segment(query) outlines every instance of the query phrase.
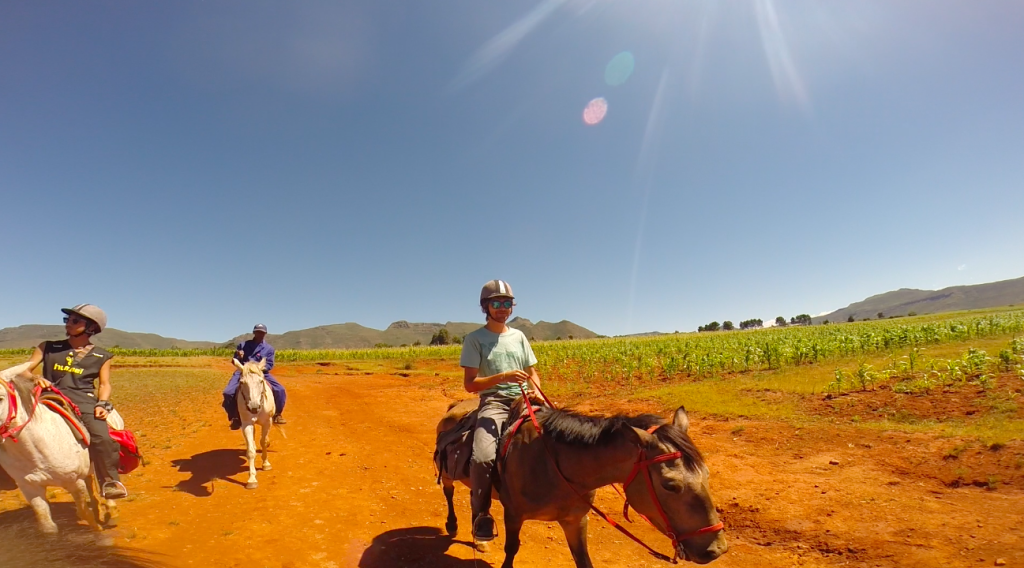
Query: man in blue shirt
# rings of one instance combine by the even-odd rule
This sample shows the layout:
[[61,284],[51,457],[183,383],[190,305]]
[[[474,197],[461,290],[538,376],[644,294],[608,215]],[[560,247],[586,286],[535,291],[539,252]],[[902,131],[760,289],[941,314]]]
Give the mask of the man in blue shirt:
[[[270,373],[274,365],[275,350],[272,346],[264,341],[267,333],[267,327],[263,324],[257,324],[253,329],[253,339],[245,341],[237,345],[234,358],[243,364],[250,361],[258,362],[262,360],[266,362],[264,372],[265,378],[271,387],[277,412],[272,421],[279,425],[287,423],[282,415],[286,400],[286,392],[284,388]],[[229,381],[227,386],[223,392],[223,406],[228,415],[231,430],[237,430],[242,426],[235,397],[238,389],[241,374],[240,370],[236,370]]]

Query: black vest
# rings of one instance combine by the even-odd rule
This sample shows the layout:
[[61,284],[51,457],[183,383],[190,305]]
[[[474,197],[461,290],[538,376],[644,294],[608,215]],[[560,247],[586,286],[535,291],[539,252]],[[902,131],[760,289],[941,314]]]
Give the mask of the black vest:
[[45,342],[43,346],[43,376],[62,390],[75,390],[88,393],[95,393],[95,382],[99,377],[100,370],[104,363],[113,357],[108,351],[96,346],[78,362],[74,362],[75,352],[67,340]]

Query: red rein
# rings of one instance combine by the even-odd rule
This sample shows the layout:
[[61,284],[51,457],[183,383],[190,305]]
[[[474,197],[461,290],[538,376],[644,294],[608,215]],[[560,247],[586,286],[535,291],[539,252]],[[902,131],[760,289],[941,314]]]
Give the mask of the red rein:
[[[644,461],[644,450],[640,447],[637,459],[630,474],[623,485],[623,492],[642,469],[644,473],[647,486],[651,498],[666,527],[670,531],[665,533],[671,540],[675,556],[671,558],[655,550],[635,536],[594,505],[588,501],[590,508],[616,529],[643,547],[659,559],[676,563],[679,545],[681,541],[704,534],[721,531],[725,527],[722,522],[692,532],[677,536],[671,532],[671,526],[655,491],[649,465],[682,458],[681,451],[663,454]],[[546,442],[541,428],[538,422],[531,402],[524,388],[520,383],[520,388],[531,420],[539,435],[555,470],[566,485],[580,498],[587,501],[565,477],[560,470]],[[545,401],[551,408],[555,408],[549,399],[534,385]],[[624,506],[624,512],[628,520],[628,499]],[[646,521],[653,526],[657,527],[641,514]],[[648,431],[653,433],[655,426]],[[506,453],[508,448],[508,442],[506,442]]]

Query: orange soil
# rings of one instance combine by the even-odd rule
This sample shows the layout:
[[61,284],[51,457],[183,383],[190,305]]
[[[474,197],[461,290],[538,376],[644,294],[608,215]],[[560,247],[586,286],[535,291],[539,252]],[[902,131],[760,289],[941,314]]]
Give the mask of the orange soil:
[[[376,568],[393,567],[492,567],[501,565],[503,540],[500,536],[488,553],[475,552],[467,542],[468,491],[460,486],[455,497],[461,532],[454,540],[443,534],[446,506],[431,465],[434,425],[459,389],[423,389],[424,377],[317,374],[317,367],[281,366],[275,371],[289,389],[288,425],[272,434],[272,471],[258,473],[259,489],[245,490],[244,446],[240,433],[229,431],[214,398],[178,406],[175,413],[196,428],[167,449],[148,449],[150,464],[125,479],[134,498],[121,504],[121,527],[112,531],[117,545],[141,550],[172,566]],[[956,459],[943,459],[957,442],[924,435],[880,432],[843,426],[803,430],[773,422],[692,418],[692,436],[708,458],[712,481],[731,549],[715,566],[986,566],[1004,558],[1008,566],[1024,566],[1024,444],[1014,442],[995,451],[978,447],[960,452]],[[596,567],[663,565],[598,519],[590,519],[590,551]],[[559,527],[553,523],[527,522],[517,566],[573,567]],[[17,491],[5,491],[0,498],[0,527],[28,521],[32,515]],[[668,540],[643,524],[629,527],[658,549],[669,552]],[[59,494],[54,509],[63,529],[73,534],[67,495]],[[598,492],[598,505],[609,511],[621,510],[621,501],[610,488]],[[969,483],[996,475],[1001,481],[992,491]],[[948,478],[955,471],[968,482],[955,489]]]

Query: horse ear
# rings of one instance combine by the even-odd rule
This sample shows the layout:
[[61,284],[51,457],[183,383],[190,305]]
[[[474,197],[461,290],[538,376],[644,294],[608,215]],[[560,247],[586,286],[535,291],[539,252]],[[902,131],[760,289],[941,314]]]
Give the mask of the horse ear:
[[680,429],[685,433],[688,429],[689,422],[687,413],[684,407],[680,406],[676,411],[673,417],[673,424]]
[[0,378],[8,382],[12,380],[16,377],[29,370],[31,366],[31,362],[27,362],[17,366],[9,368],[0,372]]
[[258,367],[261,371],[265,370],[266,366],[266,359],[261,359],[258,363]]
[[233,365],[239,369],[242,369],[243,367],[242,363],[237,359],[233,359]]
[[644,430],[633,427],[627,427],[625,430],[626,437],[633,443],[641,447],[648,447],[653,437],[651,434]]

